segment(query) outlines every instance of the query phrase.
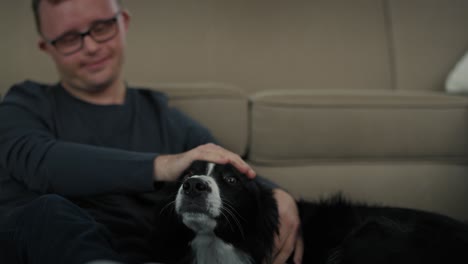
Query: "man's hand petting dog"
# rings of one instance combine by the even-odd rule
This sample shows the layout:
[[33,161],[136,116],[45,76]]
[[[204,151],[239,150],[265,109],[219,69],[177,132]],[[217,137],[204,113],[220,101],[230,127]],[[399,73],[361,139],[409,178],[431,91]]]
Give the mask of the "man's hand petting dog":
[[184,153],[171,155],[161,155],[156,158],[154,162],[154,177],[156,181],[176,181],[181,174],[196,160],[202,160],[219,164],[231,164],[242,173],[246,175],[250,178],[254,178],[256,174],[252,168],[238,155],[223,148],[215,144],[210,143],[208,144],[202,145]]
[[302,237],[300,234],[300,226],[299,211],[296,202],[292,196],[286,192],[280,189],[274,189],[274,196],[278,204],[279,224],[279,234],[275,238],[275,247],[273,253],[273,264],[282,264],[286,262],[294,251],[293,263],[302,263],[302,259],[304,247]]

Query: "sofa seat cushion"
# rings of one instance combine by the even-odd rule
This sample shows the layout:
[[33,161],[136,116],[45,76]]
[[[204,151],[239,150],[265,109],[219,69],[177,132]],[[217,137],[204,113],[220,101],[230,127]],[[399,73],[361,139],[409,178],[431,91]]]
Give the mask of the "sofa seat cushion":
[[354,201],[375,204],[421,209],[449,215],[463,221],[468,221],[468,208],[466,204],[466,192],[468,184],[468,166],[464,165],[433,162],[389,161],[380,161],[376,162],[312,162],[308,164],[293,166],[266,166],[253,164],[255,171],[259,174],[277,183],[298,198],[313,199],[325,198],[340,192],[346,197]]
[[427,92],[363,90],[277,90],[255,94],[251,98],[250,136],[251,144],[249,159],[259,163],[297,162],[321,159],[369,160],[388,159],[419,159],[468,160],[468,98],[453,96],[435,92]]

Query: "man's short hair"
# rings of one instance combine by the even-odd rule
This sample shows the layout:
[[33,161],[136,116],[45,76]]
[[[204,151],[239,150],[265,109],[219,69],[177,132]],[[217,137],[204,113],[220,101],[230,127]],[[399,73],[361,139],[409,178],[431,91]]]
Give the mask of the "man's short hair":
[[[41,33],[41,28],[39,12],[39,8],[40,2],[43,0],[32,0],[32,6],[34,17],[36,28],[39,33]],[[59,4],[68,0],[45,0],[52,4]],[[117,3],[120,7],[121,5],[122,0],[116,0]]]

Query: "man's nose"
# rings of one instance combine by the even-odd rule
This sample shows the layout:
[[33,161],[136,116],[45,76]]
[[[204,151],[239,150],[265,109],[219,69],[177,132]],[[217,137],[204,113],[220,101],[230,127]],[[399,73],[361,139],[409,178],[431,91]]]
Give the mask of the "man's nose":
[[100,43],[96,42],[90,35],[88,35],[83,38],[83,49],[90,53],[94,52],[98,50],[100,46]]

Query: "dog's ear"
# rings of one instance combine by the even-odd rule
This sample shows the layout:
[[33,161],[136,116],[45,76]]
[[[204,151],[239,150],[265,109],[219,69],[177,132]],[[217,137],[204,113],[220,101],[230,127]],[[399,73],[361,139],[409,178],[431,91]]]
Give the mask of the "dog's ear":
[[272,254],[275,235],[279,233],[278,228],[279,224],[277,204],[273,194],[273,190],[258,180],[249,178],[240,172],[231,164],[225,164],[225,169],[237,177],[245,189],[244,195],[250,196],[252,200],[250,205],[254,205],[252,212],[254,214],[250,219],[254,220],[248,223],[254,232],[250,232],[243,249],[247,251],[252,257],[255,263],[272,263]]
[[273,194],[273,190],[269,187],[264,186],[263,184],[257,181],[254,181],[257,189],[258,189],[256,197],[257,201],[257,208],[258,208],[256,220],[257,239],[255,247],[261,250],[257,250],[263,254],[255,257],[260,259],[259,263],[272,263],[272,256],[275,238],[275,236],[279,234],[279,217],[277,203]]
[[245,198],[240,200],[248,201],[249,215],[244,220],[248,219],[246,230],[250,230],[245,233],[246,236],[241,244],[235,246],[241,246],[243,250],[250,254],[255,263],[271,263],[272,253],[276,234],[278,234],[278,211],[276,201],[273,195],[272,189],[255,179],[251,179],[230,164],[223,165],[223,172],[236,177],[243,189],[241,195]]
[[227,163],[229,164],[222,165],[225,166],[225,171],[230,173],[234,176],[240,181],[242,182],[246,182],[250,181],[246,174],[241,173],[237,168],[232,165],[233,164]]

